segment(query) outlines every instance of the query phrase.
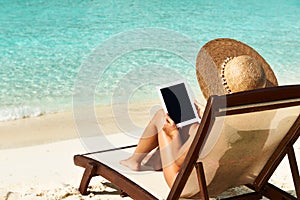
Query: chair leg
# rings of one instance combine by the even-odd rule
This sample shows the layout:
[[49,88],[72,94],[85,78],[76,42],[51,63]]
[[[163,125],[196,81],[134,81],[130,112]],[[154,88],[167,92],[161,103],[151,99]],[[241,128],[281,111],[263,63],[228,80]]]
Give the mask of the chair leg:
[[122,198],[130,196],[127,194],[127,193],[122,190],[120,191],[120,195]]
[[265,184],[267,185],[259,192],[261,193],[266,197],[270,199],[274,199],[289,200],[295,200],[299,199],[290,194],[273,185],[269,183]]
[[295,154],[293,147],[290,147],[288,150],[288,157],[290,165],[291,170],[294,183],[296,194],[299,199],[300,197],[300,179],[299,172],[296,159]]
[[79,189],[79,190],[82,195],[86,195],[88,194],[87,189],[89,184],[92,177],[96,175],[96,171],[97,167],[92,163],[88,163],[86,167],[80,184]]
[[204,171],[202,162],[197,162],[195,165],[195,166],[197,173],[198,180],[200,189],[200,195],[202,200],[209,200],[209,197],[206,183]]

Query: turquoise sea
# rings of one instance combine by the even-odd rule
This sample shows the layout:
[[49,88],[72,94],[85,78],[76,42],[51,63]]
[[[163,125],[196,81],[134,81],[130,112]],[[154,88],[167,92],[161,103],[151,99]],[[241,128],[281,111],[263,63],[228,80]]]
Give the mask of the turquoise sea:
[[[76,81],[85,61],[99,46],[117,36],[146,28],[155,28],[169,30],[185,36],[199,44],[199,48],[212,38],[227,37],[239,40],[250,45],[260,53],[273,68],[281,85],[292,84],[300,84],[300,0],[226,0],[222,1],[214,0],[183,0],[163,1],[153,0],[149,1],[135,0],[58,0],[51,1],[39,0],[0,0],[0,121],[12,120],[21,118],[37,116],[42,114],[72,109],[72,102]],[[139,77],[130,75],[130,71],[139,69],[154,79],[164,76],[164,71],[156,70],[162,65],[170,67],[188,80],[194,90],[199,90],[195,78],[195,68],[171,52],[155,49],[146,49],[141,48],[116,57],[112,63],[105,69],[99,80],[95,92],[95,105],[108,104],[114,101],[122,101],[122,90],[118,91],[117,95],[113,95],[116,89],[126,77],[132,85],[130,91],[125,90],[123,95],[128,96],[128,91],[133,99],[141,100],[158,98],[154,86],[148,79],[142,86],[134,85]],[[118,49],[118,40],[114,44]]]

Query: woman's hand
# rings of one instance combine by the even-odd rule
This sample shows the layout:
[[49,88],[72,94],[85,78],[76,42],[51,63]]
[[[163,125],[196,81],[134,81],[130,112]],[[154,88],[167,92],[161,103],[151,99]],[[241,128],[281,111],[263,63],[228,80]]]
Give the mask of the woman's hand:
[[205,105],[203,105],[200,103],[199,103],[195,98],[194,103],[196,106],[197,111],[200,118],[202,118],[205,108]]
[[163,125],[163,130],[166,134],[168,136],[172,139],[178,135],[178,129],[175,123],[167,113],[165,116],[165,118],[166,118],[164,126]]

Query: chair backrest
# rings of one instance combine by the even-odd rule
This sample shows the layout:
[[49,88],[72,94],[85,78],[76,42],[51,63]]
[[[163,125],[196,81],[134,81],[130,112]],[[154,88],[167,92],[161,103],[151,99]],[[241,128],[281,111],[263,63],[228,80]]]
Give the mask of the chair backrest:
[[175,181],[168,198],[171,199],[177,199],[182,192],[187,195],[191,195],[199,191],[199,186],[197,178],[194,168],[195,163],[200,161],[203,163],[207,183],[210,194],[217,194],[229,188],[244,184],[250,184],[259,189],[266,183],[286,153],[286,148],[294,143],[299,136],[300,128],[300,120],[299,116],[300,110],[300,85],[284,86],[271,88],[267,88],[221,96],[212,96],[208,101],[206,109],[198,130],[185,161]]

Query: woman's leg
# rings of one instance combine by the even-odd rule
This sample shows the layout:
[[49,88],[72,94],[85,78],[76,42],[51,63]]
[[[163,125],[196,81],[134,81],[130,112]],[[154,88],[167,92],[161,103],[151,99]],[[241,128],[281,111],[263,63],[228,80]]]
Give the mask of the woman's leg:
[[170,187],[171,187],[173,183],[180,168],[176,163],[175,161],[176,159],[174,153],[174,148],[176,148],[181,145],[180,139],[180,135],[178,133],[178,135],[175,139],[170,138],[163,130],[158,134],[158,139],[160,151],[160,155],[161,159],[163,172],[165,179]]
[[162,167],[164,176],[167,182],[170,187],[172,186],[181,167],[182,164],[183,163],[177,160],[184,160],[187,152],[198,128],[198,123],[194,123],[194,124],[183,127],[182,127],[178,133],[178,135],[173,138],[172,138],[166,133],[162,130],[158,135],[158,139],[160,151],[160,155],[162,163]]
[[[162,128],[165,121],[165,115],[163,110],[162,109],[158,111],[157,111],[145,129],[132,156],[125,160],[120,161],[120,164],[126,166],[131,169],[137,171],[141,170],[141,163],[148,153],[157,147],[158,147],[158,132],[160,132]],[[153,165],[156,163],[152,163]]]

